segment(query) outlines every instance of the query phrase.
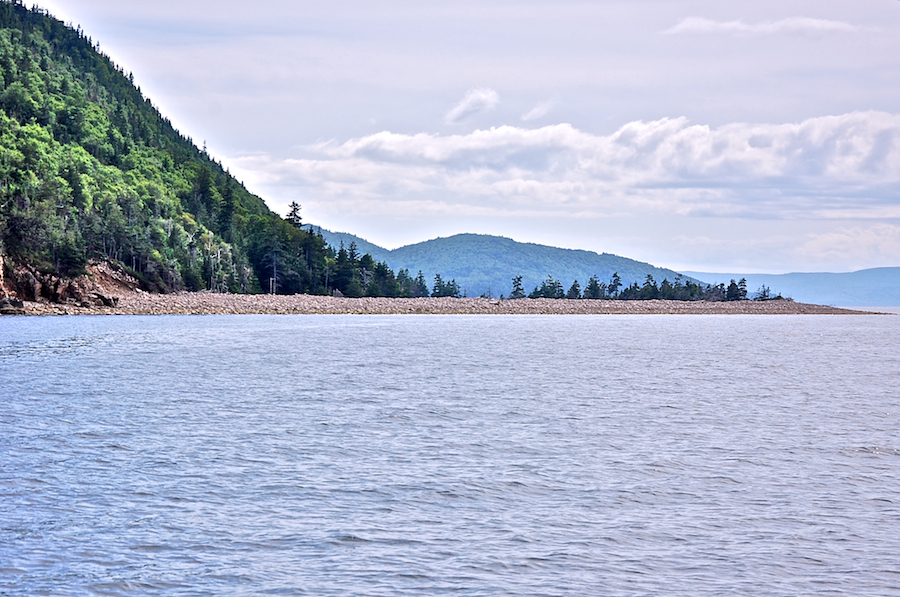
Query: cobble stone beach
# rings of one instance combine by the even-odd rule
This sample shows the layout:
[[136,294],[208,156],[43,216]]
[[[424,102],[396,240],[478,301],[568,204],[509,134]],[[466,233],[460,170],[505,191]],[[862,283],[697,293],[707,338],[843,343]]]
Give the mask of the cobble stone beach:
[[648,314],[771,314],[776,315],[799,314],[860,314],[866,312],[819,305],[800,303],[788,300],[722,302],[650,300],[644,301],[541,299],[502,300],[479,298],[344,298],[304,295],[241,295],[204,292],[165,294],[131,292],[119,296],[116,307],[93,306],[87,307],[71,304],[26,302],[20,313],[28,315],[84,315],[213,314],[506,314],[515,315],[538,314]]

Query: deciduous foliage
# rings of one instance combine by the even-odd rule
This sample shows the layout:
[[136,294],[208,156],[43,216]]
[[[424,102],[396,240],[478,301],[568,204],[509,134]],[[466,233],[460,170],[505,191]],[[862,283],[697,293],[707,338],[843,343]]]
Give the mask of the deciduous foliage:
[[260,282],[274,277],[279,291],[324,291],[325,242],[321,237],[284,222],[190,139],[178,133],[133,83],[133,78],[99,52],[90,38],[37,9],[29,9],[18,2],[0,1],[0,250],[8,256],[7,265],[25,264],[43,272],[69,275],[81,272],[90,258],[123,263],[148,289],[164,291],[183,288],[245,291],[260,290]]

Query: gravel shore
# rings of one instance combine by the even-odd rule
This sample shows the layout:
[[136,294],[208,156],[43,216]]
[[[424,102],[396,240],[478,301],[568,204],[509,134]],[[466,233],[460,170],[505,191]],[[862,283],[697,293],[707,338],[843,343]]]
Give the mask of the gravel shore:
[[24,315],[102,314],[116,315],[179,314],[475,314],[730,314],[862,314],[867,312],[794,302],[789,300],[722,302],[692,302],[657,300],[641,301],[541,299],[502,300],[478,298],[345,298],[303,295],[237,295],[205,292],[166,294],[135,292],[119,296],[117,307],[85,307],[74,305],[25,302]]

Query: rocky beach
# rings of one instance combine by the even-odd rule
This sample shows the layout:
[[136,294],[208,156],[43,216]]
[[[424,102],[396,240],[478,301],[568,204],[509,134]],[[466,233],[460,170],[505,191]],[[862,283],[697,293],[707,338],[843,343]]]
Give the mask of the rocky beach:
[[481,298],[344,298],[304,295],[244,295],[204,292],[161,294],[133,291],[112,296],[115,306],[80,303],[60,303],[25,301],[13,309],[3,309],[9,314],[32,315],[139,315],[276,314],[465,314],[510,315],[545,314],[564,315],[643,314],[680,314],[691,315],[714,314],[768,315],[826,314],[863,314],[868,312],[795,302],[790,300],[717,302],[650,300],[645,301],[541,299],[502,300]]

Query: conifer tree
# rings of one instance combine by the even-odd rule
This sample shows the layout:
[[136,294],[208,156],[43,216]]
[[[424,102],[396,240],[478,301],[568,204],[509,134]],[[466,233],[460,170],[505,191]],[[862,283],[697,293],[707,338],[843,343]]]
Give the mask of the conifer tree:
[[518,299],[525,298],[526,295],[522,284],[523,275],[518,275],[512,278],[512,289],[509,296],[510,299]]

